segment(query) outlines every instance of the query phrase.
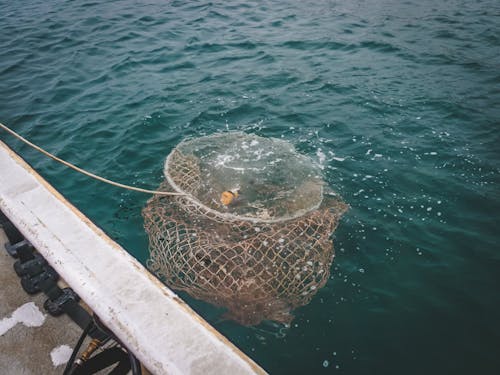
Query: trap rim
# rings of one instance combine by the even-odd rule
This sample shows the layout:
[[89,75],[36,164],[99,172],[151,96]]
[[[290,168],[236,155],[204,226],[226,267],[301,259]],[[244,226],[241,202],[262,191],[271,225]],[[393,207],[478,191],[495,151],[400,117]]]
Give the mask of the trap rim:
[[[265,223],[267,224],[278,223],[296,219],[318,209],[324,201],[324,188],[322,184],[320,187],[320,192],[321,200],[316,204],[306,209],[300,210],[292,215],[271,219],[263,219],[249,216],[224,213],[209,207],[202,203],[201,201],[191,194],[184,191],[174,182],[169,173],[169,167],[171,158],[175,151],[178,151],[180,146],[191,143],[198,138],[185,140],[176,145],[171,151],[165,160],[163,172],[165,178],[173,190],[183,195],[183,197],[206,212],[229,221],[243,221],[255,223]],[[228,132],[222,132],[211,135],[204,136],[200,138],[216,138],[224,136],[228,134]],[[238,133],[247,135],[247,133],[241,132],[230,132],[234,134]],[[276,139],[277,141],[284,142],[282,139]]]

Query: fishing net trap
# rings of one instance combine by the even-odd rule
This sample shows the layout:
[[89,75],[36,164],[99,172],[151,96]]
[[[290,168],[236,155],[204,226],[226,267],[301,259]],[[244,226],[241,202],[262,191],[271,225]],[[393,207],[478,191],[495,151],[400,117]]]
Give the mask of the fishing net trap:
[[225,133],[181,142],[167,157],[164,169],[165,179],[158,190],[179,192],[184,195],[169,196],[155,195],[147,203],[143,211],[144,222],[150,245],[149,267],[171,288],[184,291],[193,297],[227,309],[226,317],[245,325],[255,325],[266,319],[286,323],[292,320],[292,310],[307,303],[327,281],[334,255],[332,235],[342,214],[347,210],[347,205],[331,191],[327,191],[319,169],[310,158],[296,152],[293,146],[285,141],[242,133]]

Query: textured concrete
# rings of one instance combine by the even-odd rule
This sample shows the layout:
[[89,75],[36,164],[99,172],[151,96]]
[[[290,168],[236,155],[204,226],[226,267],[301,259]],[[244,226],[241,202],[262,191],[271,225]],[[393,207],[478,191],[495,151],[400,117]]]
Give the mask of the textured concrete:
[[44,323],[39,327],[27,327],[20,322],[0,337],[0,373],[7,375],[18,375],[61,374],[65,365],[53,366],[50,354],[52,350],[62,345],[67,345],[72,348],[81,334],[80,328],[65,315],[55,318],[45,313],[43,306],[46,297],[41,293],[31,297],[25,293],[20,284],[20,280],[13,270],[14,259],[10,257],[4,249],[4,244],[7,240],[3,231],[0,228],[0,321],[10,316],[18,308],[28,302],[33,302],[46,317]]

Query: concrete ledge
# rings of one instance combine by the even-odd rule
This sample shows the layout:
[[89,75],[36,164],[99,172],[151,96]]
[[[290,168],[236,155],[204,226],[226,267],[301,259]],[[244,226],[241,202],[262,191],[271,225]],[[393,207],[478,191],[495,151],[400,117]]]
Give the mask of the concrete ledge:
[[73,206],[4,143],[0,142],[0,208],[64,279],[117,336],[143,363],[152,373],[160,374],[265,374],[263,370],[187,306],[183,301],[154,277],[139,263]]

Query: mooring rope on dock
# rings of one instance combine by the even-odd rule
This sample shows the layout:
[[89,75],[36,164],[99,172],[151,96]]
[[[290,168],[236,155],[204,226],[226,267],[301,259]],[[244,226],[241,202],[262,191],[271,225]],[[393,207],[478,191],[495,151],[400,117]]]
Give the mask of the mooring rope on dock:
[[33,143],[23,137],[16,132],[0,122],[0,128],[1,128],[19,140],[48,157],[80,173],[94,179],[108,184],[117,187],[129,190],[145,193],[159,195],[171,196],[182,195],[187,195],[183,193],[152,190],[141,188],[136,187],[120,183],[107,179],[85,170],[54,155]]

